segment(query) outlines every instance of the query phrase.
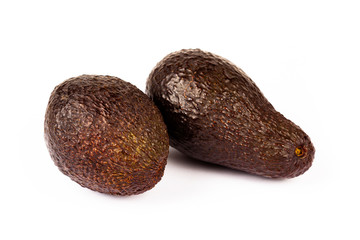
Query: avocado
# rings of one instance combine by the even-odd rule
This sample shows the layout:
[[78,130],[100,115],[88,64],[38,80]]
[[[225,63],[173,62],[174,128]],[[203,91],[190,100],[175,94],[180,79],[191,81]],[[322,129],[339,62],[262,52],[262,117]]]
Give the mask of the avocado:
[[142,193],[154,187],[159,182],[163,175],[169,151],[169,137],[161,113],[148,96],[133,85],[118,78],[110,76],[92,75],[82,75],[67,80],[55,87],[50,97],[45,115],[44,130],[45,140],[51,157],[60,171],[82,186],[98,192],[116,195],[129,195]]
[[147,81],[146,92],[159,108],[164,118],[170,138],[170,145],[190,157],[269,178],[292,178],[304,173],[312,164],[315,150],[308,135],[292,122],[275,110],[252,80],[239,68],[228,60],[214,54],[197,49],[188,49],[169,54],[157,64],[150,74]]

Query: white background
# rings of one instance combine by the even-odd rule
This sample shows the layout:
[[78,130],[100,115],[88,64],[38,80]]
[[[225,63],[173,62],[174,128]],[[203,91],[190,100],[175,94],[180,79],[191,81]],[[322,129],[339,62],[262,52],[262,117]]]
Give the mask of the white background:
[[[0,50],[1,158],[0,239],[328,239],[359,239],[360,134],[359,124],[360,38],[360,8],[355,1],[177,1],[74,1],[5,1],[0,2]],[[255,82],[275,108],[297,124],[311,137],[316,149],[313,166],[304,175],[288,180],[269,180],[220,167],[190,160],[171,148],[164,177],[152,190],[140,195],[128,197],[113,197],[91,191],[80,186],[58,171],[50,158],[43,139],[43,120],[48,99],[54,87],[66,79],[83,74],[103,74],[116,76],[132,83],[144,91],[147,77],[153,67],[167,54],[183,48],[200,48],[225,57],[243,69]]]

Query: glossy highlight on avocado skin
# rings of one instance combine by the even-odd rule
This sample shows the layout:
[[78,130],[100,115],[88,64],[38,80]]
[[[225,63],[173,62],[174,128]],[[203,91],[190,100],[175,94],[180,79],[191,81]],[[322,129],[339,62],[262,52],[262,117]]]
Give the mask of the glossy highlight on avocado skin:
[[149,76],[147,84],[146,92],[159,108],[167,126],[170,138],[170,145],[189,156],[201,160],[262,176],[272,178],[289,178],[299,176],[309,169],[313,161],[315,150],[308,135],[298,126],[275,110],[252,80],[239,68],[229,61],[217,55],[197,49],[186,49],[177,52],[171,53],[158,63]]

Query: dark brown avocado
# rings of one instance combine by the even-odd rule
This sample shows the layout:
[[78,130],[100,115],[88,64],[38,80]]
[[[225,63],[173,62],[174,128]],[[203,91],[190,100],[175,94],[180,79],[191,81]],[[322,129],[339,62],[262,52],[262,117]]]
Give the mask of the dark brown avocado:
[[189,156],[200,160],[217,164],[262,176],[272,178],[289,178],[298,176],[308,170],[312,164],[315,150],[308,135],[296,125],[274,109],[251,79],[240,69],[224,58],[198,49],[190,49],[171,53],[158,63],[149,76],[147,84],[146,92],[159,108],[167,125],[170,138],[170,145]]
[[169,140],[166,128],[160,112],[151,100],[146,95],[133,85],[118,78],[109,76],[83,75],[65,81],[56,87],[51,94],[48,104],[45,117],[45,138],[51,157],[62,173],[63,173],[82,186],[99,192],[116,195],[129,195],[142,193],[154,187],[163,175],[169,150]]

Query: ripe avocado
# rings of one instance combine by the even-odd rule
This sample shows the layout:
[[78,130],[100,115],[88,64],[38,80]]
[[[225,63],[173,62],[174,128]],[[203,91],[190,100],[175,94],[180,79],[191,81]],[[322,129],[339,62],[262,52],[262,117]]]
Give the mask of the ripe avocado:
[[146,92],[159,108],[167,125],[170,138],[170,145],[189,156],[201,160],[258,175],[271,178],[292,178],[304,173],[312,164],[315,151],[308,135],[296,125],[274,109],[251,79],[244,72],[229,61],[217,55],[197,49],[189,49],[171,53],[159,62],[152,71],[147,81]]
[[58,167],[60,171],[82,186],[100,192],[115,195],[129,195],[142,193],[154,187],[163,175],[169,151],[169,138],[161,114],[150,98],[133,85],[118,78],[109,76],[89,75],[82,75],[78,77],[68,79],[56,87],[51,94],[46,111],[44,129],[46,143],[52,159]]

